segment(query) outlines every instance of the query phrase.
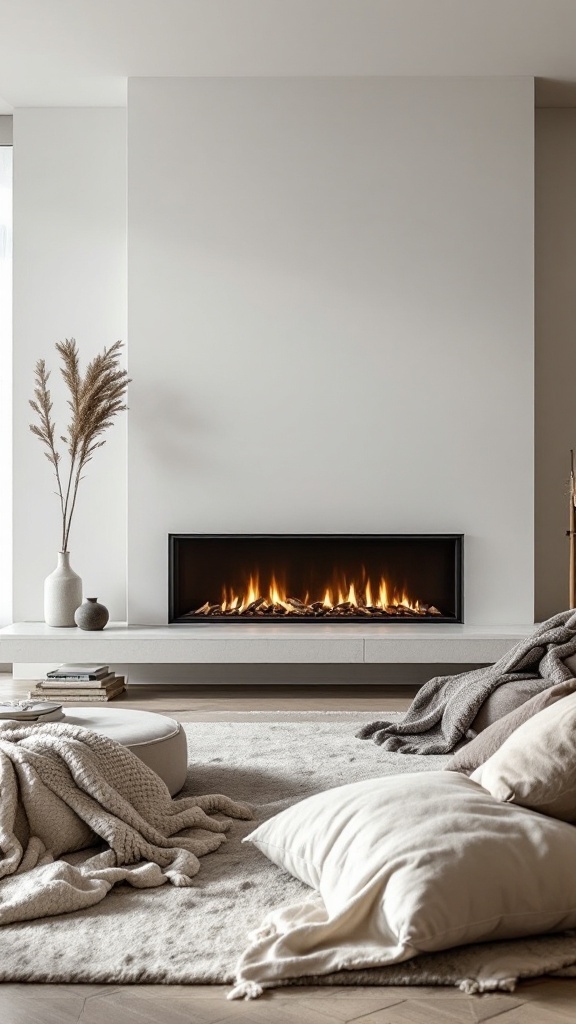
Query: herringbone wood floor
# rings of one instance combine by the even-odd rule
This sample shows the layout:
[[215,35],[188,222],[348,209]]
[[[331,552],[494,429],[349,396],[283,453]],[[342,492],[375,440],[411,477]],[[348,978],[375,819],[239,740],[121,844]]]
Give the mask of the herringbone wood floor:
[[[450,988],[360,988],[317,987],[280,989],[252,1002],[227,1002],[225,988],[218,986],[121,986],[6,984],[0,987],[0,1024],[204,1024],[223,1022],[251,1024],[342,1024],[353,1021],[359,1024],[469,1024],[497,1019],[499,1024],[576,1024],[576,979],[546,979],[522,982],[516,992],[468,996]],[[326,710],[337,711],[401,710],[407,707],[415,691],[411,688],[371,687],[182,687],[132,687],[121,699],[125,706],[165,712],[182,721],[224,720],[254,711]],[[4,697],[25,695],[27,687],[6,677],[1,689]]]

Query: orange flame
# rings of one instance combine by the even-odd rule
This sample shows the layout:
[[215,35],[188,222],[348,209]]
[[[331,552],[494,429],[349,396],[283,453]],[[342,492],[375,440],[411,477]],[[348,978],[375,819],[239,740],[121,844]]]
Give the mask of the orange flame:
[[303,604],[318,603],[328,610],[344,604],[354,607],[374,608],[383,609],[402,606],[413,611],[420,611],[420,603],[409,595],[405,588],[398,588],[382,577],[376,582],[370,580],[363,568],[361,580],[347,580],[344,576],[333,585],[325,587],[323,594],[309,596],[308,593],[301,595],[288,593],[285,584],[281,582],[274,572],[266,585],[261,585],[259,572],[250,573],[242,593],[236,594],[233,588],[223,587],[222,596],[222,611],[237,611],[241,613],[257,601],[284,608],[289,614],[295,608],[291,602],[295,599]]

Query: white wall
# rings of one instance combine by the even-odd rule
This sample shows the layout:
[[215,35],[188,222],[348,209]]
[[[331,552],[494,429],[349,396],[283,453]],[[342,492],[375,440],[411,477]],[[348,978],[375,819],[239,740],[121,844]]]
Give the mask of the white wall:
[[576,375],[576,109],[544,109],[537,111],[536,122],[536,399],[536,533],[535,556],[536,590],[536,617],[541,620],[568,606],[568,541],[565,534],[568,524],[569,449],[576,448],[576,406],[574,398]]
[[3,115],[0,119],[0,626],[12,622],[12,396],[12,154],[11,139],[12,119]]
[[167,534],[171,531],[465,532],[466,536],[466,620],[471,623],[533,621],[533,91],[530,79],[347,79],[136,79],[129,82],[129,370],[135,381],[130,395],[128,502],[129,615],[132,622],[165,622],[167,607]]
[[5,146],[12,146],[13,136],[13,120],[12,115],[0,115],[0,145]]
[[[59,434],[65,421],[64,391],[58,379],[54,342],[74,335],[85,360],[126,334],[126,164],[125,111],[117,109],[20,109],[14,114],[14,543],[14,616],[16,620],[41,620],[43,579],[54,567],[60,542],[58,506],[49,464],[28,428],[32,416],[27,402],[32,393],[34,363],[42,356],[52,368]],[[114,619],[125,618],[126,539],[126,418],[113,427],[106,445],[87,468],[70,537],[71,563],[84,580],[84,594],[97,595],[108,606]]]

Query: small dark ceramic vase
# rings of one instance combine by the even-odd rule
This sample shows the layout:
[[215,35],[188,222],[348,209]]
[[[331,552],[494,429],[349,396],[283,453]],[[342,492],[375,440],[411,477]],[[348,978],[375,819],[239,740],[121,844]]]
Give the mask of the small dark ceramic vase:
[[84,602],[77,608],[74,614],[74,618],[77,626],[84,630],[102,630],[109,620],[109,613],[106,607],[98,602],[97,598],[86,598]]

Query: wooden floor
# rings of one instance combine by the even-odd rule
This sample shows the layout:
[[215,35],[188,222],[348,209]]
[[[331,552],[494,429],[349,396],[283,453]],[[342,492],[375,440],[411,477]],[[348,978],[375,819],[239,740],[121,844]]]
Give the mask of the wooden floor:
[[[381,686],[369,685],[357,686],[325,685],[313,687],[308,685],[200,686],[172,685],[155,686],[144,684],[131,686],[115,701],[113,705],[165,713],[181,721],[225,720],[230,713],[237,715],[279,711],[283,713],[310,711],[351,712],[385,710],[401,711],[407,708],[418,688],[414,686]],[[28,695],[30,684],[0,675],[0,696],[6,699],[24,698]]]
[[[452,988],[405,987],[363,988],[314,987],[278,989],[253,1002],[227,1002],[226,988],[219,986],[122,986],[5,984],[0,987],[0,1024],[160,1024],[213,1024],[242,1021],[248,1024],[334,1024],[352,1021],[364,1024],[462,1024],[495,1020],[500,1024],[576,1024],[576,979],[541,979],[521,983],[515,992],[469,997]],[[287,714],[310,710],[324,710],[333,712],[403,710],[408,706],[416,689],[366,686],[360,687],[162,687],[143,686],[131,688],[121,699],[123,706],[166,713],[181,721],[216,720],[244,720],[256,711],[272,717],[274,712],[281,712],[284,720]],[[27,685],[0,676],[0,693],[5,698],[26,695]]]

